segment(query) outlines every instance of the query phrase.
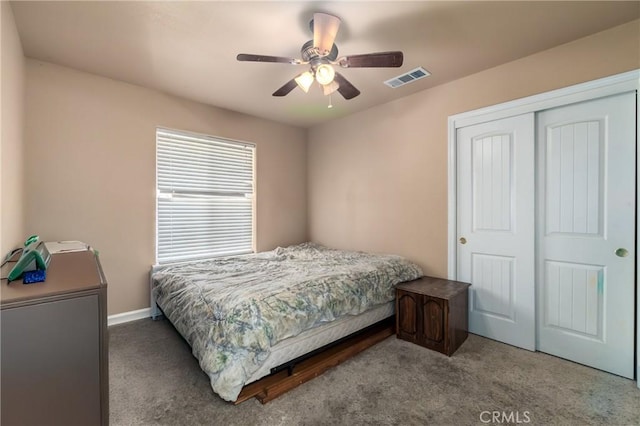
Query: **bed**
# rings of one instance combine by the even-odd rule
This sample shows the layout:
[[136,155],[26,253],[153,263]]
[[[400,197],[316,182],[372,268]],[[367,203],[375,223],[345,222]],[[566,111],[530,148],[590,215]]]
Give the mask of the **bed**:
[[394,314],[394,285],[423,276],[420,267],[399,256],[335,250],[311,242],[256,254],[225,257],[193,262],[154,267],[151,274],[152,311],[158,306],[192,348],[192,352],[209,378],[214,392],[227,401],[235,401],[243,386],[269,374],[274,368]]

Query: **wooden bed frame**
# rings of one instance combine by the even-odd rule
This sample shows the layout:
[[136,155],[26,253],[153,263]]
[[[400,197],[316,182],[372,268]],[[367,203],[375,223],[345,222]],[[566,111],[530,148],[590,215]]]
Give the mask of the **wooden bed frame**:
[[362,330],[290,362],[273,370],[279,370],[257,381],[245,386],[234,403],[236,405],[254,397],[264,404],[278,397],[292,389],[322,374],[329,369],[338,365],[366,349],[395,334],[395,315]]

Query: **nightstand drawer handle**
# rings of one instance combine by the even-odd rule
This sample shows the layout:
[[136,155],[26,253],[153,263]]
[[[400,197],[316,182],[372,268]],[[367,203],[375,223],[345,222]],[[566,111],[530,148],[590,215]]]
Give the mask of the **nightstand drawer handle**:
[[459,242],[462,244],[466,244],[467,241],[466,238],[462,237],[459,240]]

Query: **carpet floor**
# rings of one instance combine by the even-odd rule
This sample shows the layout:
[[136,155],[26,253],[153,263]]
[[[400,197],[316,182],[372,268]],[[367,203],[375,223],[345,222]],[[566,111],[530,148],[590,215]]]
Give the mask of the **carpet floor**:
[[640,425],[640,391],[632,381],[541,353],[533,353],[472,334],[451,358],[407,342],[391,337],[264,406],[254,398],[236,406],[222,400],[210,388],[208,377],[201,370],[188,345],[167,321],[143,320],[109,328],[110,342],[110,424],[115,425],[470,425],[495,424],[578,425]]

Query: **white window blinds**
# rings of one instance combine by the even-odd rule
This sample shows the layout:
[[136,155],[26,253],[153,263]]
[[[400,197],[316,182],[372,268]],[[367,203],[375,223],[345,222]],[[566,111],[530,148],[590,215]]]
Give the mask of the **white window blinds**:
[[158,128],[156,136],[157,188],[157,263],[164,263],[225,255],[248,253],[253,249],[254,156],[255,145],[201,135]]

